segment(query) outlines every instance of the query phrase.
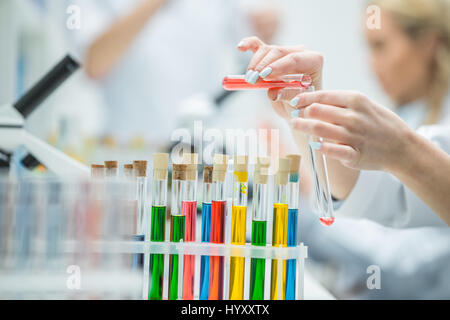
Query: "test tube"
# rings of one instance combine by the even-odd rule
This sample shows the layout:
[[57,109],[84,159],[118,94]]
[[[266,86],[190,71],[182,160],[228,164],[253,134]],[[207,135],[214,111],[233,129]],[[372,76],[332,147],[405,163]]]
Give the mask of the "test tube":
[[147,206],[147,165],[148,165],[147,161],[133,161],[133,168],[136,179],[136,185],[137,213],[136,240],[140,241],[144,241],[146,231],[145,228],[145,222]]
[[106,161],[104,162],[105,166],[105,174],[107,178],[117,178],[118,176],[118,162],[116,161]]
[[[306,138],[308,146],[308,150],[312,172],[313,184],[313,206],[316,212],[319,216],[319,219],[322,224],[326,226],[331,226],[335,221],[333,204],[333,200],[331,194],[326,156],[317,150],[317,146],[323,143],[323,138],[306,135]],[[315,90],[314,86],[310,86],[304,90],[310,92]]]
[[328,175],[327,163],[325,155],[316,150],[315,145],[323,143],[323,139],[321,138],[308,136],[308,146],[313,176],[314,207],[319,216],[320,222],[326,226],[331,226],[335,221],[333,205],[333,201],[331,196],[331,192]]
[[92,164],[91,167],[91,177],[94,179],[103,179],[105,176],[105,166],[103,165]]
[[[291,159],[280,158],[279,160],[278,171],[275,178],[275,196],[273,208],[273,221],[272,244],[275,247],[287,247],[288,215],[288,208],[287,189],[288,179],[291,163]],[[286,261],[282,261],[282,270],[279,270],[280,264],[278,260],[274,259],[271,266],[271,300],[285,300],[286,274]]]
[[[186,165],[174,164],[172,172],[171,206],[171,223],[170,238],[171,242],[180,242],[184,240],[185,234],[185,216],[182,209],[182,200],[184,196],[186,179]],[[179,255],[171,255],[169,262],[169,300],[178,300],[179,296],[178,280],[179,274]]]
[[128,181],[132,181],[134,177],[133,164],[124,164],[123,169],[123,174],[126,180]]
[[[196,242],[197,204],[197,186],[198,164],[198,154],[184,154],[183,162],[186,166],[186,189],[183,196],[182,207],[182,213],[185,217],[185,234],[184,242]],[[184,255],[183,269],[184,267],[183,276],[183,300],[194,300],[195,259],[195,255]]]
[[[211,240],[211,218],[212,196],[213,168],[212,166],[205,166],[203,170],[203,187],[202,218],[201,241],[204,243],[209,243]],[[199,300],[208,300],[209,296],[209,276],[210,256],[201,256],[200,281],[200,289]]]
[[224,78],[223,83],[223,88],[228,91],[247,90],[269,89],[300,88],[308,88],[312,85],[312,80],[309,75],[301,74],[295,74],[291,75],[286,75],[274,80],[268,80],[260,79],[254,84],[248,83],[245,79],[245,75],[231,75]]
[[[291,160],[290,173],[289,171],[288,194],[288,219],[287,242],[287,247],[296,247],[298,239],[298,226],[299,204],[299,173],[301,161],[301,155],[288,155],[287,158]],[[296,259],[286,261],[286,300],[295,300],[296,288]]]
[[[252,229],[251,244],[255,246],[266,246],[267,225],[268,185],[268,169],[270,166],[270,158],[258,158],[255,166],[254,175],[254,188],[253,195],[252,218]],[[265,259],[252,258],[251,261],[250,285],[249,300],[264,300],[265,284],[265,267],[266,263]]]
[[[211,216],[211,243],[220,244],[224,244],[225,240],[225,223],[226,207],[225,180],[229,159],[227,155],[216,154],[214,157],[213,182],[213,196]],[[209,286],[209,300],[223,300],[224,282],[224,256],[211,256],[210,259]]]
[[[246,241],[246,225],[248,186],[248,156],[235,156],[234,159],[233,195],[232,213],[231,221],[231,244],[236,245],[245,245]],[[229,300],[243,300],[244,294],[244,283],[245,261],[245,257],[230,257],[230,265]]]
[[[153,198],[151,222],[150,235],[150,241],[155,242],[165,242],[165,222],[167,202],[167,187],[168,165],[169,154],[153,154],[153,161],[154,167],[153,176],[154,180],[153,193]],[[163,292],[164,260],[164,254],[150,254],[150,262],[151,282],[148,296],[149,300],[162,300]]]

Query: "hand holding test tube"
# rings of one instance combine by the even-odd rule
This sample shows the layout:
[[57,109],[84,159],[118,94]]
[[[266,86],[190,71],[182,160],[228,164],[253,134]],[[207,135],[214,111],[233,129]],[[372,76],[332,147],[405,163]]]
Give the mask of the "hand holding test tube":
[[[323,58],[319,53],[307,50],[301,46],[269,46],[256,37],[242,39],[238,46],[239,51],[252,51],[254,54],[248,67],[246,75],[240,81],[247,82],[247,87],[239,86],[243,88],[257,88],[258,84],[277,81],[286,82],[282,78],[293,74],[300,74],[305,81],[299,81],[305,85],[297,86],[268,86],[268,95],[276,112],[288,121],[293,117],[299,116],[292,107],[296,105],[296,95],[302,92],[318,90],[322,89],[322,80]],[[334,214],[325,156],[319,152],[317,148],[323,141],[320,137],[314,137],[306,136],[305,156],[309,156],[313,177],[313,192],[315,208],[320,217],[322,223],[329,226],[334,222]],[[226,79],[229,89],[233,86],[232,79]],[[303,136],[301,140],[305,140]]]

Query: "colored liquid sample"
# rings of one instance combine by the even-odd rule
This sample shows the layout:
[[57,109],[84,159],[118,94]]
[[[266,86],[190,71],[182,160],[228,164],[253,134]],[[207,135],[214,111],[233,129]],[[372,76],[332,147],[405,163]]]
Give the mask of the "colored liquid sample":
[[[209,266],[210,256],[201,256],[200,283],[200,300],[208,300],[209,294]],[[210,228],[211,226],[211,203],[202,203],[202,224],[201,241],[204,243],[209,243],[211,238]]]
[[267,80],[259,79],[255,84],[251,84],[245,81],[245,76],[233,76],[225,77],[222,84],[224,89],[229,91],[246,90],[264,89],[287,88],[307,88],[311,86],[312,82],[311,77],[304,75],[298,77],[298,79],[293,81],[277,80]]
[[[179,266],[179,255],[170,255],[169,266],[169,300],[178,300],[178,288]],[[176,216],[171,216],[171,242],[179,242],[184,239],[185,223],[185,217],[181,215]]]
[[326,226],[330,226],[334,223],[335,219],[336,218],[320,218],[320,222],[324,225]]
[[[286,263],[286,295],[285,300],[295,300],[296,276],[296,259],[292,260],[288,260]],[[298,223],[298,209],[288,209],[288,223],[287,246],[290,247],[294,247],[297,245],[298,231],[297,233],[298,227],[297,229]]]
[[[251,261],[250,289],[250,300],[264,300],[265,276],[265,267],[266,261],[263,259],[252,258]],[[252,223],[252,239],[251,244],[257,246],[266,246],[266,239],[267,221],[256,221],[255,219]]]
[[[150,300],[162,300],[163,288],[164,259],[164,254],[150,254],[150,264],[151,280],[148,298]],[[153,242],[165,242],[165,221],[166,207],[154,206],[152,207],[151,224],[151,229],[150,240]]]
[[[195,267],[195,255],[184,255],[183,274],[183,300],[194,300],[194,289]],[[196,227],[197,201],[186,201],[182,203],[182,213],[185,217],[185,233],[184,242],[195,242]]]
[[[288,204],[274,204],[273,217],[273,237],[272,246],[277,247],[281,246],[283,247],[287,247],[288,217]],[[286,275],[286,261],[283,261],[282,280],[282,287],[279,289],[278,265],[278,260],[273,259],[271,267],[271,300],[278,300],[278,290],[282,290],[282,299],[285,299]]]
[[[244,290],[244,283],[245,261],[245,257],[230,257],[230,293],[229,300],[243,300]],[[232,230],[231,237],[231,244],[236,245],[245,245],[246,239],[246,219],[247,207],[243,206],[233,206],[232,211],[232,222],[231,226]]]
[[[224,256],[211,256],[210,259],[209,286],[209,300],[223,300],[224,278]],[[224,244],[224,239],[226,207],[226,201],[212,201],[211,220],[211,243],[220,244]]]

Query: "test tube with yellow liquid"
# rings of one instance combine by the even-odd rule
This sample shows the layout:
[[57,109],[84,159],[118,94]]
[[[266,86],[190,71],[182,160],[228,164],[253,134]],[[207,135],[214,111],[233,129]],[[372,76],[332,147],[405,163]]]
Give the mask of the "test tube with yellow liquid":
[[[245,245],[246,241],[246,221],[247,209],[248,187],[248,156],[234,156],[233,200],[231,224],[231,245]],[[229,300],[243,300],[244,296],[245,257],[230,257],[230,271],[229,294]]]
[[[291,163],[290,159],[279,158],[278,171],[275,177],[275,195],[273,207],[273,221],[272,244],[275,247],[287,247],[288,221],[288,206],[287,187]],[[285,300],[286,276],[286,261],[281,261],[274,259],[271,266],[271,285],[270,296],[271,300]]]

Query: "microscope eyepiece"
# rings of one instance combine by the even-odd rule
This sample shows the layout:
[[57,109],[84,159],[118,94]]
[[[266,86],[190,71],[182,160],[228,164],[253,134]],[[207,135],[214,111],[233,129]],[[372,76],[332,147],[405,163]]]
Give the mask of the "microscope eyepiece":
[[67,55],[51,70],[40,80],[21,98],[13,105],[25,119],[46,99],[77,70],[78,70],[81,65],[69,55]]

